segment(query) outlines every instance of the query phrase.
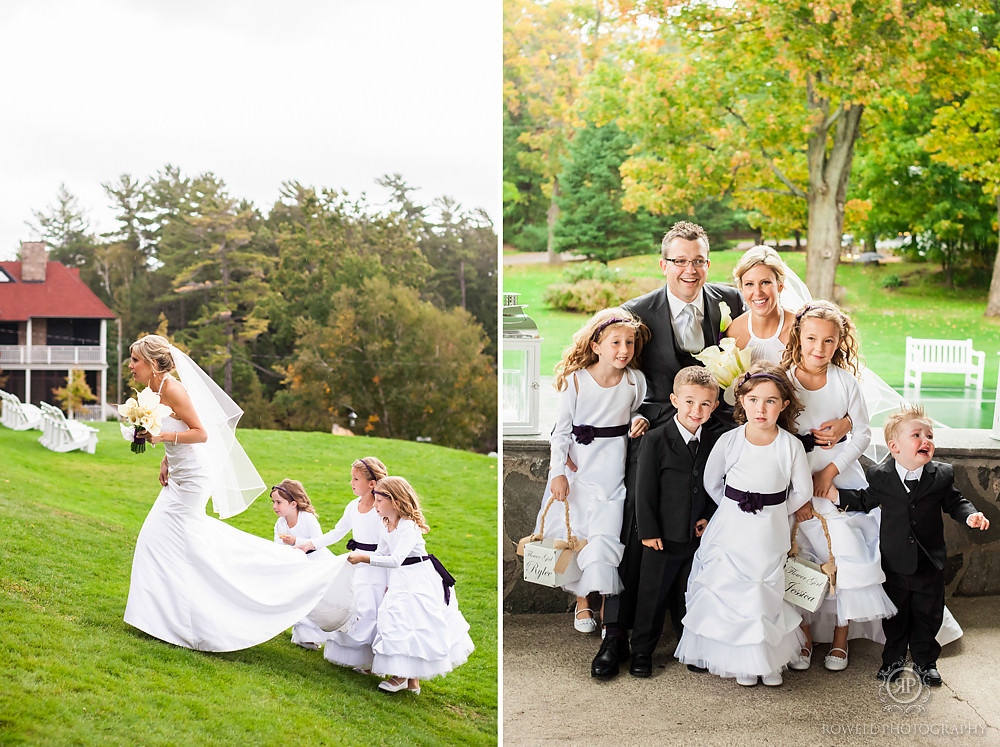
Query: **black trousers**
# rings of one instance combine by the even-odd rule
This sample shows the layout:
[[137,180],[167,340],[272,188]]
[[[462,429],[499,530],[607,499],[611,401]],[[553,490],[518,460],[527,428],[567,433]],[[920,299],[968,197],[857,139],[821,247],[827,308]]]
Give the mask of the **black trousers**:
[[917,572],[913,574],[902,574],[886,571],[885,591],[899,611],[895,616],[883,620],[883,629],[886,639],[882,657],[884,667],[905,658],[908,647],[915,666],[925,666],[935,663],[942,648],[935,639],[943,620],[945,583],[942,571],[934,567],[925,557],[921,557]]
[[692,563],[694,550],[693,545],[690,551],[678,555],[643,546],[638,593],[631,643],[633,653],[653,654],[661,636],[668,606],[676,628],[680,632],[680,622],[684,614],[684,596]]
[[625,482],[626,492],[622,531],[620,539],[624,546],[623,557],[618,569],[623,591],[618,595],[607,597],[604,602],[604,623],[625,630],[631,629],[634,623],[643,547],[638,537],[636,518],[636,489],[638,445],[637,439],[629,439],[626,458]]

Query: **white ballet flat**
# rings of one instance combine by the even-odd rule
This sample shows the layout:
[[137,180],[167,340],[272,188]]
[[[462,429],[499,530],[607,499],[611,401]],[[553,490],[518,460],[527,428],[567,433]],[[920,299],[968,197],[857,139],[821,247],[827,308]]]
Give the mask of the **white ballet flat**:
[[379,683],[378,688],[384,691],[393,693],[405,690],[416,695],[420,693],[420,687],[412,688],[408,688],[408,681],[406,678],[392,677]]
[[740,685],[745,687],[756,686],[758,679],[756,676],[736,676],[736,682]]
[[802,671],[808,670],[811,665],[812,648],[802,647],[799,654],[788,663],[788,667],[793,670]]
[[[838,648],[832,648],[824,660],[824,665],[827,670],[834,671],[841,671],[847,668],[848,664],[848,653],[846,649]],[[842,658],[831,655],[836,651],[841,652],[845,655]]]
[[774,687],[779,686],[783,684],[783,679],[780,672],[772,672],[761,677],[761,680],[764,685]]
[[[597,628],[597,622],[593,617],[593,611],[588,608],[578,609],[580,608],[575,607],[574,618],[574,628],[581,633],[593,633]],[[589,618],[579,619],[578,614],[582,612],[590,612],[592,616]]]

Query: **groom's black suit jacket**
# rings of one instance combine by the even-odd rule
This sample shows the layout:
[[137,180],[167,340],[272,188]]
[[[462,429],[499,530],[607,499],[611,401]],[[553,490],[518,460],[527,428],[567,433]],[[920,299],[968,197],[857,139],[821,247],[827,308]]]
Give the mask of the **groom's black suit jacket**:
[[[643,347],[639,364],[647,382],[647,393],[639,412],[649,421],[651,428],[664,424],[677,412],[669,400],[675,375],[682,368],[692,365],[703,365],[689,353],[682,349],[675,338],[671,317],[666,285],[658,289],[626,302],[623,307],[639,317],[650,330],[651,337]],[[721,336],[720,330],[721,312],[719,304],[724,301],[729,307],[733,320],[744,312],[742,296],[735,288],[706,283],[703,288],[704,305],[702,326],[705,347],[718,344]],[[710,429],[719,434],[733,427],[730,410],[720,405],[710,423]]]

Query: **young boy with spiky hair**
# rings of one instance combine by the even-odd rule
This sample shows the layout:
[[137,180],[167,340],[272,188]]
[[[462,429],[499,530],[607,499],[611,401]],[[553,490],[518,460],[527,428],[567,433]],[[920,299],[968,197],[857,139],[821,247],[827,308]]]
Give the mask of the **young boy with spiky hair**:
[[898,609],[897,615],[882,621],[886,640],[882,656],[882,665],[876,676],[885,681],[893,681],[904,668],[908,648],[912,659],[915,673],[925,685],[940,686],[943,680],[937,669],[937,658],[941,649],[935,638],[943,617],[945,584],[943,571],[947,557],[943,530],[942,511],[970,527],[985,531],[991,522],[955,489],[953,467],[948,464],[934,461],[933,424],[919,405],[906,405],[889,416],[883,429],[890,457],[867,471],[869,489],[856,493],[846,492],[839,497],[842,509],[868,511],[879,505],[882,509],[880,544],[886,592]]

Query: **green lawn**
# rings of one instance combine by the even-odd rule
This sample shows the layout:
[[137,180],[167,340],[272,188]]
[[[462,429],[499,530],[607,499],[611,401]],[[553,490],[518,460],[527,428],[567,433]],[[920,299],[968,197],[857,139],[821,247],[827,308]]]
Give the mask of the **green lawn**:
[[[133,456],[112,423],[104,423],[97,455],[51,453],[37,443],[38,431],[16,432],[0,427],[0,503],[5,525],[0,540],[2,627],[0,634],[0,743],[9,744],[275,745],[292,743],[309,745],[495,743],[497,738],[497,460],[425,444],[318,433],[240,431],[241,441],[268,485],[287,477],[302,480],[317,507],[322,525],[330,529],[352,496],[348,485],[350,463],[359,456],[376,455],[415,485],[431,528],[427,544],[456,577],[459,599],[477,648],[466,664],[447,676],[424,682],[420,696],[386,695],[376,689],[377,680],[328,664],[320,654],[294,646],[286,633],[252,649],[224,654],[205,654],[166,644],[128,627],[122,619],[136,534],[158,491],[158,450]],[[266,494],[229,524],[270,539],[275,518]]]
[[[985,400],[979,408],[972,404],[970,417],[979,421],[962,427],[990,427],[1000,348],[1000,320],[983,317],[986,299],[986,290],[947,289],[936,282],[937,266],[922,263],[899,262],[880,266],[840,265],[836,281],[843,289],[843,306],[859,329],[862,357],[868,365],[892,386],[902,388],[906,336],[953,339],[973,338],[975,349],[986,352]],[[519,302],[528,306],[526,312],[538,325],[542,338],[541,375],[550,375],[573,334],[582,324],[586,316],[547,309],[541,300],[545,287],[560,281],[562,268],[541,264],[506,264],[511,255],[505,254],[503,273],[503,291],[522,293]],[[924,396],[965,397],[961,377],[928,374],[923,377]],[[657,256],[640,256],[613,261],[610,266],[631,277],[660,277]],[[732,283],[731,270],[742,253],[734,250],[713,252],[708,281]],[[782,257],[803,278],[805,271],[805,253],[785,252]],[[889,275],[897,275],[904,283],[899,288],[882,288],[882,282]],[[947,423],[947,409],[934,411],[930,413]]]

